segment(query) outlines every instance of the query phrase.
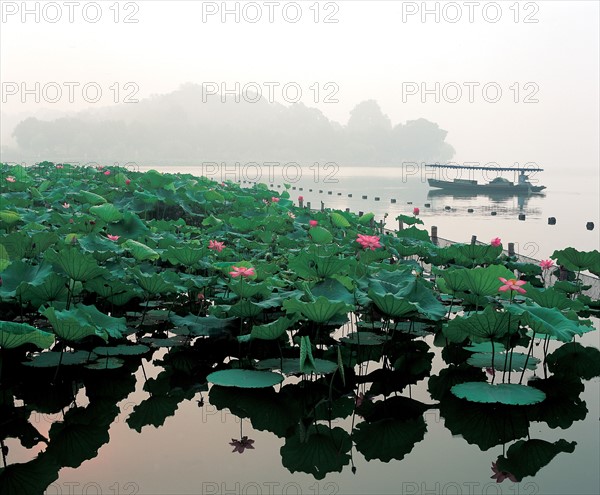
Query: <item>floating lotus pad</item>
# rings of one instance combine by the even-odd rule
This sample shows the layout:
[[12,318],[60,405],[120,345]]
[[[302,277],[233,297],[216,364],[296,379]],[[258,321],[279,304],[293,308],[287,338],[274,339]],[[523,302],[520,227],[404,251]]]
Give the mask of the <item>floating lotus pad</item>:
[[467,382],[456,385],[451,388],[451,392],[456,396],[473,402],[488,403],[500,403],[510,405],[528,405],[538,403],[544,400],[546,396],[542,391],[535,388],[517,384],[500,384],[496,385],[485,382]]
[[271,387],[283,381],[284,376],[278,373],[271,372],[239,369],[230,369],[213,372],[207,376],[207,381],[212,384],[229,387],[250,388],[264,388]]

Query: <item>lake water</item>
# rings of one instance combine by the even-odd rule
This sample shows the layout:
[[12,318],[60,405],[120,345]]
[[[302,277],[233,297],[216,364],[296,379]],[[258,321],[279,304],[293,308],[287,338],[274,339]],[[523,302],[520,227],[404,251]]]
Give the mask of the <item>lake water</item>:
[[[427,432],[401,461],[366,461],[362,454],[352,449],[352,460],[356,473],[347,464],[340,473],[331,473],[319,480],[308,474],[292,473],[282,466],[280,450],[285,440],[269,432],[254,429],[248,419],[243,420],[243,434],[254,440],[254,449],[234,454],[229,442],[241,435],[239,417],[212,405],[205,391],[203,407],[199,407],[200,392],[179,402],[177,409],[160,427],[146,426],[138,434],[126,422],[134,407],[150,395],[143,388],[145,380],[157,376],[162,369],[155,361],[168,353],[162,348],[135,370],[135,390],[119,401],[120,412],[110,424],[110,441],[99,449],[98,454],[77,468],[61,468],[58,480],[48,487],[47,494],[248,494],[456,494],[600,494],[600,429],[599,378],[588,381],[580,398],[585,401],[586,415],[567,429],[553,428],[542,422],[533,422],[529,427],[529,437],[554,442],[560,439],[577,443],[573,453],[560,453],[534,477],[527,477],[520,483],[493,481],[491,464],[506,451],[499,445],[483,450],[451,432],[438,408],[424,413]],[[323,200],[326,207],[374,212],[379,220],[388,212],[387,227],[394,228],[396,214],[412,214],[412,207],[419,207],[426,229],[437,225],[440,237],[467,243],[473,234],[485,242],[494,237],[516,244],[518,252],[536,258],[547,258],[556,249],[572,246],[583,250],[598,249],[598,176],[541,175],[538,180],[548,188],[544,196],[497,198],[479,196],[472,198],[432,195],[421,177],[405,177],[387,168],[349,168],[337,171],[326,183],[322,174],[317,180],[313,170],[304,170],[298,181],[293,182],[292,198],[301,195],[317,209]],[[9,439],[10,463],[28,461],[43,449],[42,443],[33,449],[26,449]],[[46,436],[52,422],[62,419],[60,414],[38,415],[34,425]],[[410,388],[412,398],[428,404],[433,403],[424,382]],[[433,337],[425,337],[435,353],[431,375],[437,374],[442,367],[441,349],[433,345]],[[599,347],[598,320],[593,319],[596,330],[577,340],[585,345]],[[153,168],[171,172],[199,173],[198,167],[158,167],[149,165],[143,169]],[[331,424],[347,431],[352,429],[352,416]],[[81,389],[75,398],[78,406],[85,406],[89,400]],[[274,175],[274,190],[286,181]],[[547,225],[548,216],[556,216],[557,225]],[[590,220],[597,227],[589,232],[584,225]],[[525,213],[526,221],[518,221],[518,213]],[[238,175],[235,179],[249,180],[253,177]]]

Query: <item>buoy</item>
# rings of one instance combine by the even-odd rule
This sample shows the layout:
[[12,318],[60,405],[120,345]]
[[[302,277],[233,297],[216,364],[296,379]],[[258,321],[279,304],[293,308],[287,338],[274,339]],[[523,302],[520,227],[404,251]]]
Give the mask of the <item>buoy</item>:
[[452,209],[451,208],[450,206],[445,206],[444,209],[448,211]]
[[375,197],[374,200],[376,201],[380,201],[380,198],[379,197]]
[[392,197],[391,202],[393,204],[397,203],[396,202],[396,199],[393,199]]
[[332,191],[328,191],[328,195],[332,195]]
[[548,224],[551,225],[555,225],[556,223],[556,218],[554,217],[549,217],[548,220]]
[[586,229],[591,231],[592,230],[594,229],[594,223],[592,222],[587,222],[586,225]]
[[319,193],[323,193],[323,190],[319,190]]
[[363,194],[362,199],[367,199],[367,197],[368,196],[364,195]]
[[472,213],[475,211],[471,208],[470,207],[467,211],[469,212],[467,213]]
[[424,207],[429,208],[431,207],[431,204],[430,203],[426,203],[425,202]]
[[350,194],[349,192],[348,197],[352,197],[353,196],[351,192]]
[[410,201],[406,203],[409,205],[411,205],[414,204]]
[[491,214],[491,216],[496,216],[497,214],[497,212],[496,211],[492,211]]
[[526,215],[524,213],[520,213],[518,216],[518,218],[520,221],[524,221],[526,219]]
[[337,195],[340,196],[343,194],[340,192],[338,192]]
[[303,191],[303,188],[301,187],[300,186],[299,191]]
[[296,187],[294,186],[292,186],[292,190],[296,190]]
[[359,217],[362,217],[364,213],[365,212],[359,211],[358,214]]
[[312,192],[314,190],[310,189],[309,188],[309,192]]

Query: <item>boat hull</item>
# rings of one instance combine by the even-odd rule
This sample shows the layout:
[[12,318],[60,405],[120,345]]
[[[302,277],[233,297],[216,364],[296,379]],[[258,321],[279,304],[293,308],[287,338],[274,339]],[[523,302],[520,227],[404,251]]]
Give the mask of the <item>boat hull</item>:
[[443,181],[435,179],[428,179],[428,184],[432,187],[446,190],[466,192],[492,192],[514,194],[525,194],[538,193],[545,189],[545,186],[537,186],[522,184],[492,184],[460,183],[447,181]]

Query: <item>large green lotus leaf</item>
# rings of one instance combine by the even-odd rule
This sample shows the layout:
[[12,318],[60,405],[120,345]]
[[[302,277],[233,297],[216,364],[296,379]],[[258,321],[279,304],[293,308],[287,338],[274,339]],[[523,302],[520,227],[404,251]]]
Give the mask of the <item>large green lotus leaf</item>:
[[498,403],[510,405],[528,405],[540,402],[545,399],[545,395],[542,391],[535,388],[517,384],[492,384],[485,382],[467,382],[453,386],[451,392],[456,396],[473,402],[488,403]]
[[272,372],[241,369],[228,369],[218,371],[211,373],[207,376],[207,381],[213,384],[227,387],[250,388],[268,388],[280,383],[284,377],[282,374]]
[[488,264],[497,259],[502,252],[502,245],[495,247],[491,245],[471,244],[452,244],[449,250],[452,254],[458,264],[469,267],[482,264]]
[[251,337],[264,340],[275,340],[285,334],[287,329],[294,323],[294,320],[286,317],[282,317],[270,323],[262,325],[254,325],[251,332]]
[[22,220],[21,215],[14,211],[4,210],[0,210],[0,226],[5,228],[13,225],[17,223]]
[[283,308],[287,311],[293,313],[299,312],[310,320],[319,323],[326,323],[335,316],[341,314],[346,314],[353,310],[353,306],[342,302],[331,302],[326,297],[320,296],[313,302],[302,302],[296,299],[287,299],[283,304]]
[[439,284],[441,290],[446,293],[453,294],[456,292],[463,292],[468,290],[467,277],[468,269],[452,267],[444,270],[434,270],[435,273],[442,278],[445,283],[443,287]]
[[530,433],[529,429],[531,420],[528,416],[530,412],[529,407],[517,407],[497,403],[491,404],[468,402],[458,399],[451,394],[446,394],[440,404],[440,414],[444,421],[444,425],[453,435],[462,437],[470,444],[477,445],[481,450],[486,451],[495,446],[505,444],[513,440],[525,437]]
[[[510,352],[507,359],[506,353],[494,353],[494,366],[496,370],[504,370],[505,363],[506,361],[506,371],[521,371],[526,368],[532,370],[536,368],[540,361],[540,360],[532,356],[527,357],[527,354],[521,353],[513,353],[511,357]],[[471,356],[466,362],[472,366],[482,368],[490,368],[492,365],[492,353],[476,353]]]
[[369,225],[374,218],[375,217],[374,213],[369,212],[363,215],[358,218],[357,222],[361,225]]
[[101,346],[94,348],[93,352],[99,356],[103,357],[114,356],[137,356],[142,355],[150,351],[149,347],[142,344],[134,344],[130,345],[124,344],[113,346]]
[[438,375],[429,376],[428,385],[428,389],[432,398],[439,401],[444,401],[450,395],[449,392],[453,386],[460,383],[478,381],[487,381],[486,373],[479,369],[475,369],[464,364],[459,365],[452,365],[441,370]]
[[225,198],[218,192],[213,190],[209,190],[204,193],[204,197],[206,201],[213,202],[221,203],[225,201]]
[[597,275],[600,275],[600,252],[597,250],[587,252],[578,250],[571,247],[569,247],[562,250],[556,250],[550,257],[556,260],[558,265],[562,265],[569,270],[576,271],[576,272],[581,271],[588,270]]
[[[384,272],[379,275],[379,279],[371,281],[368,295],[378,307],[382,311],[386,314],[395,317],[400,317],[415,312],[428,319],[436,321],[444,317],[446,310],[442,303],[437,299],[428,284],[424,283],[421,277],[415,277],[409,273],[397,271],[398,272]],[[402,283],[389,283],[390,277],[401,277]]]
[[135,267],[130,270],[139,285],[143,290],[152,295],[156,295],[174,293],[176,292],[176,287],[165,280],[164,273],[142,273],[139,268]]
[[96,370],[110,370],[119,369],[123,367],[125,363],[124,360],[116,357],[101,357],[103,358],[98,358],[98,360],[94,362],[86,364],[84,367],[87,369]]
[[482,311],[474,313],[467,317],[463,316],[458,316],[453,319],[443,326],[443,333],[450,342],[461,343],[468,337],[475,342],[492,339],[497,340],[503,337],[509,332],[512,334],[516,332],[518,328],[519,319],[507,312],[502,312],[494,310],[491,306],[488,306]]
[[21,297],[26,297],[28,292],[32,287],[42,285],[48,278],[52,272],[52,268],[49,264],[31,265],[19,260],[12,263],[5,270],[2,274],[2,285],[0,285],[0,297],[5,298],[15,297],[17,294]]
[[241,317],[255,317],[259,315],[263,312],[264,305],[256,304],[251,301],[243,299],[233,305],[229,306],[227,310],[227,314],[234,316]]
[[577,342],[571,342],[563,345],[555,351],[547,356],[546,360],[549,370],[555,374],[564,375],[573,375],[586,380],[590,380],[595,377],[600,376],[600,350],[594,347],[585,347]]
[[123,337],[123,334],[127,334],[127,326],[126,319],[122,317],[120,318],[111,317],[101,312],[94,306],[87,306],[81,303],[76,305],[76,311],[84,315],[92,325],[95,325],[100,331],[104,331],[110,336],[114,338],[119,339]]
[[18,347],[25,344],[33,344],[42,349],[46,349],[50,347],[54,344],[54,336],[50,333],[43,331],[24,323],[20,323],[0,321],[0,348],[5,349],[10,349]]
[[385,419],[373,422],[363,422],[358,424],[353,433],[353,438],[356,443],[357,450],[362,453],[367,461],[377,459],[383,462],[388,462],[393,459],[401,460],[413,450],[414,446],[424,438],[427,428],[423,417],[405,420],[393,419]]
[[94,234],[90,234],[84,237],[78,238],[79,245],[86,251],[93,253],[97,252],[115,254],[121,253],[123,250],[116,242],[112,241],[105,237]]
[[117,208],[112,204],[106,203],[104,204],[90,207],[89,212],[108,223],[117,222],[123,219],[123,215],[118,208]]
[[66,301],[68,294],[67,285],[69,280],[65,277],[52,272],[41,285],[34,285],[28,286],[26,291],[22,291],[23,300],[29,301],[33,307],[37,308],[44,304],[47,304],[56,301]]
[[2,238],[2,243],[7,251],[9,259],[16,260],[20,260],[25,257],[31,249],[32,239],[29,235],[27,235],[22,231],[18,231],[10,234],[4,234]]
[[318,297],[323,296],[333,302],[339,301],[350,304],[354,304],[354,298],[351,292],[337,279],[330,278],[323,281],[312,287],[311,292],[314,297]]
[[326,374],[333,373],[338,367],[337,363],[325,359],[315,358],[311,361],[305,361],[303,368],[301,370],[299,358],[270,358],[259,361],[256,365],[257,369],[264,370],[279,370],[285,374],[294,374],[307,373]]
[[160,255],[155,251],[146,245],[137,241],[129,239],[123,243],[122,247],[127,250],[133,255],[135,259],[139,261],[150,260],[156,260],[160,258]]
[[521,324],[529,326],[535,333],[551,336],[563,342],[570,342],[575,335],[581,335],[589,330],[589,328],[578,324],[578,322],[566,317],[561,311],[555,308],[546,308],[536,305],[517,306],[512,304],[505,307],[509,312],[519,317]]
[[341,213],[337,212],[331,212],[330,215],[331,221],[332,223],[335,227],[344,228],[350,227],[350,223],[348,221]]
[[430,238],[428,233],[425,229],[420,229],[413,225],[413,226],[397,231],[396,232],[396,236],[399,238],[412,239],[421,241],[426,242],[430,242]]
[[410,216],[402,214],[401,214],[396,217],[395,216],[395,220],[401,221],[402,223],[407,225],[424,224],[424,222],[419,218],[415,216]]
[[490,296],[498,294],[498,289],[503,285],[498,278],[501,277],[508,279],[515,278],[514,273],[501,265],[492,265],[484,268],[476,268],[466,271],[466,288],[473,294],[481,297],[486,296]]
[[230,281],[228,285],[231,290],[237,295],[244,298],[251,298],[260,295],[264,298],[268,297],[271,293],[271,289],[266,282],[257,283],[253,283],[243,279],[238,280],[234,280]]
[[347,344],[363,346],[374,346],[383,344],[388,338],[388,337],[371,332],[363,331],[358,332],[354,332],[349,334],[344,337],[340,338],[340,341]]
[[285,444],[280,449],[283,466],[291,472],[302,472],[310,474],[317,480],[324,479],[330,472],[341,472],[344,466],[348,464],[350,460],[349,452],[352,446],[352,442],[348,433],[339,426],[331,429],[323,425],[313,426],[308,428],[305,434],[298,432],[293,436],[286,438]]
[[57,461],[49,456],[43,456],[41,455],[26,463],[16,463],[0,468],[0,492],[4,495],[38,495],[45,492],[50,485],[58,479],[58,472],[61,467],[57,463]]
[[235,325],[236,318],[218,318],[214,316],[201,317],[190,313],[188,316],[183,317],[176,315],[171,315],[170,319],[177,327],[185,329],[185,333],[177,329],[173,329],[173,333],[192,336],[218,336],[224,334],[229,333]]
[[49,250],[45,256],[45,259],[58,266],[72,279],[76,281],[86,281],[101,275],[105,271],[98,264],[92,255],[86,254],[74,247],[67,247],[57,252],[53,250]]
[[206,251],[198,244],[193,244],[189,243],[183,246],[171,246],[164,252],[162,256],[174,265],[180,264],[187,267],[192,267],[204,257]]
[[159,189],[164,188],[168,185],[173,183],[173,177],[169,174],[164,174],[153,169],[146,172],[141,176],[141,180],[142,184],[150,186],[150,189]]
[[92,205],[101,205],[108,202],[104,197],[92,192],[86,191],[79,191],[79,198],[82,203],[88,203]]
[[229,217],[228,223],[234,228],[236,232],[245,233],[256,231],[260,224],[260,221],[257,219],[252,219],[243,217],[239,217]]
[[506,453],[506,457],[500,456],[496,464],[498,469],[504,472],[511,473],[519,483],[525,476],[534,476],[540,469],[549,464],[554,457],[561,452],[568,453],[573,453],[577,442],[568,442],[562,439],[552,443],[539,439],[531,439],[527,440],[519,440],[509,447]]
[[27,366],[44,368],[53,367],[57,367],[58,365],[73,366],[87,363],[96,359],[96,355],[87,351],[61,352],[48,351],[37,355],[30,361],[22,363]]
[[320,226],[316,226],[310,228],[308,232],[309,237],[317,244],[329,244],[333,241],[333,237],[331,233],[326,229]]
[[42,254],[51,247],[57,244],[59,240],[59,236],[54,232],[38,232],[31,235],[31,244],[30,255],[31,257],[38,256]]
[[57,336],[67,341],[71,342],[78,341],[89,336],[98,336],[107,342],[107,333],[99,329],[89,320],[88,316],[77,309],[58,311],[54,307],[50,307],[41,312],[50,322]]
[[584,306],[580,301],[576,300],[570,299],[563,293],[551,287],[547,288],[536,288],[527,283],[523,288],[527,291],[527,297],[540,306],[548,308],[556,308],[560,310],[571,309],[578,311],[582,310]]
[[296,256],[291,258],[288,265],[290,269],[299,276],[304,278],[319,277],[330,277],[335,274],[344,273],[352,264],[346,259],[335,256],[320,256],[315,253],[302,252]]
[[418,309],[417,305],[412,303],[401,296],[396,296],[390,293],[383,295],[379,294],[373,289],[371,289],[368,294],[369,297],[379,309],[385,314],[392,317],[404,317],[411,314],[417,313]]
[[254,429],[271,432],[280,437],[285,437],[289,430],[299,421],[300,409],[297,405],[294,397],[275,392],[272,388],[262,389],[243,389],[213,385],[209,391],[210,404],[218,410],[228,410],[238,418],[249,418]]
[[122,220],[116,223],[110,225],[111,234],[120,236],[129,239],[137,239],[148,233],[149,229],[139,217],[138,215],[129,211],[125,211]]
[[10,265],[10,260],[9,255],[5,247],[1,244],[0,245],[0,273]]

